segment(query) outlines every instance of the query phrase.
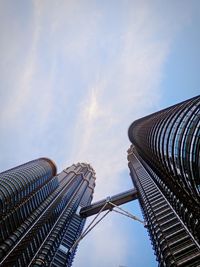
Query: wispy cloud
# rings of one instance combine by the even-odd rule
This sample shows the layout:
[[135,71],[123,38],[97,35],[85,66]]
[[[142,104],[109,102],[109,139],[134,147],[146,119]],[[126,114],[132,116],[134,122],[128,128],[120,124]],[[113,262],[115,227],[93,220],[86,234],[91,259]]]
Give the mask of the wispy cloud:
[[[87,90],[83,99],[79,107],[79,115],[77,119],[74,134],[73,153],[71,157],[73,159],[90,161],[96,170],[98,177],[98,189],[95,195],[99,197],[109,192],[120,190],[119,173],[127,168],[126,157],[126,151],[128,147],[127,130],[130,123],[139,116],[143,115],[157,105],[160,96],[159,85],[162,75],[162,68],[169,50],[168,40],[160,40],[155,42],[151,37],[155,30],[143,26],[148,24],[148,15],[143,15],[143,8],[139,5],[137,14],[138,20],[133,20],[131,16],[127,18],[127,25],[122,32],[111,39],[107,48],[113,56],[113,60],[108,62],[101,71],[96,79],[92,77],[88,82],[91,83],[91,87]],[[99,48],[99,54],[102,49]]]
[[[0,29],[3,37],[0,46],[1,59],[0,68],[2,95],[0,100],[1,112],[2,140],[0,144],[5,152],[1,160],[2,166],[9,162],[16,164],[21,160],[25,160],[42,155],[52,157],[57,163],[60,170],[69,164],[78,161],[89,161],[97,172],[97,183],[95,197],[97,199],[116,193],[131,186],[130,177],[123,175],[127,168],[126,151],[129,145],[127,134],[128,126],[133,120],[154,110],[159,106],[162,91],[160,87],[164,71],[165,63],[176,33],[189,21],[192,11],[185,8],[188,4],[184,1],[178,1],[174,4],[143,1],[111,1],[107,2],[97,1],[41,1],[26,2],[26,5],[17,5],[18,11],[5,1],[0,10],[4,10],[1,17]],[[93,253],[89,264],[86,256],[87,248],[81,245],[79,260],[75,261],[74,266],[90,266],[100,267],[114,266],[125,258],[126,241],[119,230],[120,226],[110,216],[100,229],[92,235],[88,242],[93,249]],[[98,262],[94,260],[100,258],[100,254],[106,256],[106,262]],[[11,34],[7,30],[2,25],[9,27]],[[108,237],[105,245],[104,236]],[[11,14],[14,20],[9,20]]]
[[[20,75],[16,76],[13,72],[13,86],[15,83],[14,90],[12,88],[10,93],[12,93],[8,99],[7,105],[5,105],[3,111],[2,109],[1,116],[2,114],[1,120],[6,122],[11,120],[13,122],[18,118],[18,114],[20,116],[23,111],[24,107],[30,100],[33,90],[32,84],[34,75],[37,67],[37,53],[38,43],[40,36],[40,19],[41,11],[35,0],[35,4],[33,8],[33,30],[30,43],[30,47],[27,47],[27,51],[25,53],[26,57],[24,61],[25,62],[18,66],[21,68]],[[15,41],[20,43],[20,35]],[[10,40],[9,46],[13,46],[12,40]],[[17,50],[14,56],[18,60]],[[7,47],[7,51],[10,49]],[[5,53],[6,56],[9,53]]]

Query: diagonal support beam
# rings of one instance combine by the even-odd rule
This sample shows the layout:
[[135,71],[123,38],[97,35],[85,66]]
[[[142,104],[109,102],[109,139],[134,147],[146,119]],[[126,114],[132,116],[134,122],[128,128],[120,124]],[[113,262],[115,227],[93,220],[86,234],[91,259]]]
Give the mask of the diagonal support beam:
[[[105,203],[109,202],[109,201],[118,206],[126,203],[136,199],[138,198],[137,190],[136,189],[132,189],[122,193],[112,196],[94,203],[88,206],[81,208],[80,212],[80,216],[85,218],[96,214],[100,211],[105,204]],[[112,208],[114,207],[112,205],[108,203],[103,210],[113,209]]]

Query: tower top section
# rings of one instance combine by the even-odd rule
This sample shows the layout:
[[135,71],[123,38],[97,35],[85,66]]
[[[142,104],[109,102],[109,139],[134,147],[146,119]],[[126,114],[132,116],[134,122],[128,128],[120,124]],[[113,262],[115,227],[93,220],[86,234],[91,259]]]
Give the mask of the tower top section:
[[167,177],[166,178],[172,186],[178,190],[180,189],[187,195],[193,198],[196,202],[200,203],[200,160],[199,162],[200,154],[200,96],[195,97],[172,106],[137,120],[132,123],[128,131],[128,135],[130,140],[140,155],[152,168],[159,176]]

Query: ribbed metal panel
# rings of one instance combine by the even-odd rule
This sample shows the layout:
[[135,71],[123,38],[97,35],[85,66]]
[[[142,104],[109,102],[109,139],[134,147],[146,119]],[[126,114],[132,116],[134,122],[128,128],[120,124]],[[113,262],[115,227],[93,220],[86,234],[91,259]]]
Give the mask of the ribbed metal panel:
[[7,213],[11,210],[24,201],[32,194],[37,191],[40,187],[47,183],[56,173],[56,168],[54,164],[50,160],[45,158],[40,158],[42,159],[35,160],[19,166],[4,172],[0,174],[0,220],[3,215]]
[[134,122],[129,129],[129,137],[131,141],[136,147],[142,158],[149,160],[157,171],[161,172],[171,179],[174,183],[187,193],[196,201],[199,202],[200,192],[200,96],[194,98],[155,113]]
[[157,176],[154,176],[154,180],[162,191],[165,196],[187,226],[191,231],[193,235],[198,242],[200,241],[200,159],[200,96],[198,96],[180,103],[140,119],[133,122],[129,129],[129,138],[136,148],[137,151],[147,166],[149,172],[153,171]]
[[[31,266],[71,266],[76,249],[75,247],[72,252],[70,249],[74,243],[81,233],[85,223],[85,219],[81,218],[77,213],[77,209],[86,204],[84,203],[90,204],[91,202],[95,183],[94,182],[95,178],[93,169],[89,165],[85,164],[78,164],[71,168],[64,170],[67,176],[71,176],[74,181],[78,182],[76,189],[70,199],[67,206],[65,204],[63,212],[61,216],[57,222],[53,225],[52,231],[45,240],[41,247],[37,252],[36,257],[32,263]],[[79,176],[81,179],[79,182]],[[70,185],[70,189],[72,188]]]
[[133,182],[138,191],[140,202],[147,225],[151,240],[159,262],[159,267],[170,267],[175,266],[184,267],[195,267],[199,266],[200,258],[200,249],[199,245],[191,234],[189,230],[185,225],[162,192],[154,180],[153,172],[150,174],[144,166],[146,165],[132,146],[128,151],[129,168]]
[[[11,212],[9,216],[4,216],[7,220],[7,224],[3,221],[1,222],[4,228],[1,232],[0,252],[1,266],[16,266],[20,267],[29,266],[56,266],[56,264],[60,266],[71,266],[76,249],[75,247],[69,254],[68,252],[81,233],[86,219],[81,218],[76,212],[79,207],[91,203],[95,182],[95,173],[89,164],[79,163],[71,166],[56,176],[49,178],[46,174],[45,183],[36,180],[41,180],[38,176],[41,172],[40,168],[34,170],[34,177],[38,178],[31,180],[30,172],[26,172],[27,179],[40,185],[30,192],[28,191],[26,198],[19,199],[17,207]],[[11,180],[13,176],[13,171],[20,173],[21,169],[14,168],[11,172],[4,172],[4,175],[9,173]],[[9,230],[11,227],[8,222],[16,222],[15,228]],[[26,169],[28,164],[23,165],[23,171]],[[18,175],[19,182],[21,176]],[[14,198],[15,195],[16,190],[13,194]]]

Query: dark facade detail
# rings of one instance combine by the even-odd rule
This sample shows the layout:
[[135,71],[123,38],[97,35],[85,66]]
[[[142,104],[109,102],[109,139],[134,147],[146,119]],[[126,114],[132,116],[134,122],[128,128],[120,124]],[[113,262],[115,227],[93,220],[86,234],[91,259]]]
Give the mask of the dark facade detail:
[[95,174],[90,165],[83,163],[75,164],[56,175],[56,168],[54,164],[51,160],[45,158],[41,158],[4,172],[0,174],[0,203],[1,207],[0,222],[0,266],[10,267],[13,266],[19,267],[30,266],[38,267],[39,266],[71,266],[76,249],[70,250],[74,243],[81,233],[85,222],[85,218],[81,218],[78,211],[84,206],[89,205],[91,202],[95,184]]
[[129,138],[133,144],[128,152],[129,167],[133,181],[138,191],[140,203],[146,219],[152,243],[161,266],[200,266],[200,247],[199,243],[200,235],[200,98],[199,96],[165,109],[133,122],[129,129]]

